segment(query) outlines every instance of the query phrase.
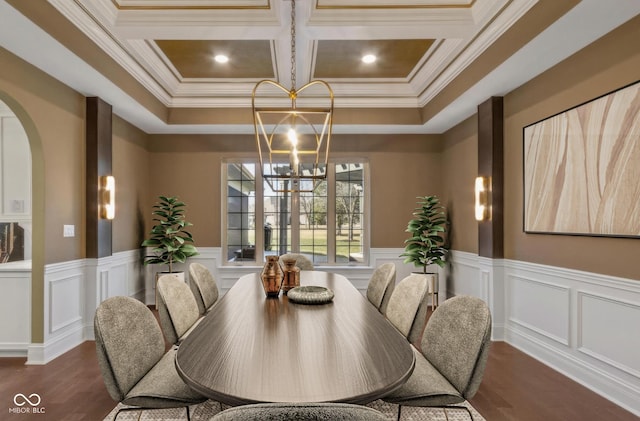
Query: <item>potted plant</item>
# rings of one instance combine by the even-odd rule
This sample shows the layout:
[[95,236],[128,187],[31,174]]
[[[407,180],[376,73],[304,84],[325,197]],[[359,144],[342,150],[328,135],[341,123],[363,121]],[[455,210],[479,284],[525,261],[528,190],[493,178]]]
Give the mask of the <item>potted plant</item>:
[[[153,207],[153,212],[155,224],[150,233],[150,237],[142,242],[141,247],[151,247],[153,254],[145,256],[143,260],[144,265],[153,264],[167,264],[168,271],[162,273],[182,273],[173,271],[175,263],[184,263],[188,258],[199,254],[194,244],[193,236],[186,228],[192,226],[192,223],[185,221],[185,203],[174,197],[159,196],[159,201]],[[161,273],[156,273],[156,283],[158,278]],[[183,272],[180,278],[184,280]]]
[[445,236],[447,229],[447,220],[445,207],[441,205],[437,196],[418,197],[418,205],[413,212],[414,218],[409,221],[406,231],[412,236],[405,241],[405,252],[399,256],[404,258],[404,263],[411,263],[422,269],[419,273],[431,275],[429,281],[429,292],[432,296],[432,307],[437,306],[438,283],[437,274],[427,274],[427,267],[432,264],[444,267],[448,249]]

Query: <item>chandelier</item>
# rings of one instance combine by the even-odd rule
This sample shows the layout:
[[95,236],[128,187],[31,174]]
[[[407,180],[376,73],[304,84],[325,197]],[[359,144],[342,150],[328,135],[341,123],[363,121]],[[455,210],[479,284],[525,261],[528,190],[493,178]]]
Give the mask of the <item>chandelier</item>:
[[[296,90],[295,0],[291,0],[291,88],[288,89],[273,80],[262,80],[255,85],[252,94],[252,107],[256,140],[263,177],[274,192],[312,192],[327,176],[327,168],[332,128],[332,119],[334,104],[333,91],[327,82],[315,79]],[[299,97],[305,91],[304,98]]]

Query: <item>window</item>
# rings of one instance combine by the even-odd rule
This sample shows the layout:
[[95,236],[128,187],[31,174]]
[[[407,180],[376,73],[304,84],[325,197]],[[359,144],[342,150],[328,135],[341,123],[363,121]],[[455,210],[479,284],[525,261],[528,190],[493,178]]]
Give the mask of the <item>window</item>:
[[226,185],[224,202],[226,206],[225,214],[226,237],[222,240],[227,262],[246,262],[250,264],[264,261],[264,256],[272,254],[279,255],[290,252],[297,252],[307,255],[316,265],[347,264],[365,264],[368,249],[367,210],[367,175],[368,166],[362,161],[331,163],[327,169],[327,178],[312,192],[275,193],[261,177],[259,165],[254,162],[228,162],[223,166],[223,179]]

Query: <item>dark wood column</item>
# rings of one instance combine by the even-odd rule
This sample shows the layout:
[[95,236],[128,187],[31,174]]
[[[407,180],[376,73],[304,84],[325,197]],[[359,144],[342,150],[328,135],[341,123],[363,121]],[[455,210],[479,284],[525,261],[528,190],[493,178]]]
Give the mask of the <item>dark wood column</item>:
[[479,255],[484,257],[497,258],[504,258],[503,235],[503,141],[503,97],[492,97],[478,106],[478,176],[490,177],[488,198],[491,208],[491,218],[478,222]]
[[99,212],[100,198],[100,177],[112,174],[112,106],[97,97],[87,97],[86,102],[86,258],[98,258],[112,255],[112,221],[100,218]]

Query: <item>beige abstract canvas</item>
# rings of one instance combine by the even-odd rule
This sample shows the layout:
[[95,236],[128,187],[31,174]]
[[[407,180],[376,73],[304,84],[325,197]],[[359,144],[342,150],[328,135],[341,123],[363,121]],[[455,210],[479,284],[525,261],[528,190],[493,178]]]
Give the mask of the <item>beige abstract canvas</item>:
[[640,82],[624,88],[524,128],[524,230],[528,232],[615,236],[640,236]]

